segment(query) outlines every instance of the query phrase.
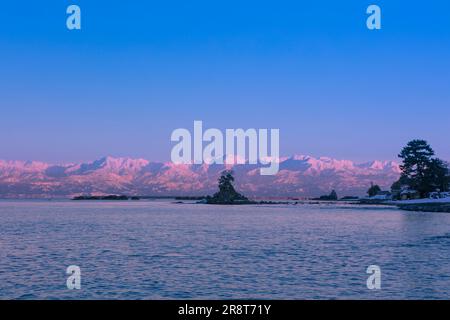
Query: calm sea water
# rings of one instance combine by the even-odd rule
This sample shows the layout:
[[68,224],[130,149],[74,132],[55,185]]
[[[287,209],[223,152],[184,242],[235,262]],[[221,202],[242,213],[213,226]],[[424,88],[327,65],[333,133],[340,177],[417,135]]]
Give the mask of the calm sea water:
[[[240,298],[313,299],[450,299],[450,214],[404,212],[386,207],[362,207],[347,205],[214,206],[151,201],[119,202],[24,201],[4,201],[0,202],[0,299],[185,299]],[[81,290],[68,290],[66,286],[66,267],[77,264],[81,269]],[[373,264],[381,267],[381,290],[368,290],[366,268]]]

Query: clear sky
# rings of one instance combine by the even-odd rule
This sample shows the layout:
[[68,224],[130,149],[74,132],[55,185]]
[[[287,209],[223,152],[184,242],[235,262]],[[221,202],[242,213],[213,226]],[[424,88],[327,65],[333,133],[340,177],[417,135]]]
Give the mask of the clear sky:
[[[418,1],[391,0],[356,1],[213,0],[171,1],[36,0],[32,1],[2,1],[0,8],[0,159],[38,160],[56,162],[93,160],[104,155],[142,157],[152,160],[170,160],[170,133],[177,128],[192,128],[194,120],[203,120],[205,127],[226,128],[280,128],[281,155],[305,154],[363,161],[377,159],[395,160],[400,148],[411,138],[426,138],[441,157],[450,160],[450,2],[442,0]],[[366,28],[366,7],[373,2],[382,8],[382,30],[372,32]],[[80,5],[82,12],[82,31],[69,31],[66,27],[66,7],[71,4]]]

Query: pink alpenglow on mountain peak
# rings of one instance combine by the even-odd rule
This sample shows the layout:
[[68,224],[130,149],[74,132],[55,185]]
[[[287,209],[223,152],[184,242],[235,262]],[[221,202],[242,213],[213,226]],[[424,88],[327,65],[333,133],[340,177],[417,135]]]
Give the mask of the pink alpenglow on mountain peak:
[[329,193],[334,188],[340,196],[355,195],[363,196],[372,182],[387,190],[398,177],[400,172],[399,165],[392,161],[376,161],[360,164],[347,160],[338,160],[325,157],[317,158],[301,155],[295,155],[291,157],[279,158],[279,172],[272,176],[259,175],[260,165],[251,164],[239,165],[199,164],[181,164],[154,162],[143,159],[105,157],[88,163],[54,165],[40,162],[26,161],[0,161],[0,198],[41,198],[70,197],[83,194],[119,194],[152,196],[205,195],[215,191],[217,187],[217,178],[224,169],[234,169],[236,188],[249,196],[304,197],[316,196]]
[[193,134],[187,129],[183,128],[175,129],[171,135],[171,141],[176,143],[173,147],[171,153],[171,159],[174,164],[198,164],[242,165],[247,164],[260,165],[260,175],[275,175],[279,169],[279,129],[257,129],[226,129],[224,133],[220,130],[216,128],[210,128],[204,131],[202,121],[194,121]]

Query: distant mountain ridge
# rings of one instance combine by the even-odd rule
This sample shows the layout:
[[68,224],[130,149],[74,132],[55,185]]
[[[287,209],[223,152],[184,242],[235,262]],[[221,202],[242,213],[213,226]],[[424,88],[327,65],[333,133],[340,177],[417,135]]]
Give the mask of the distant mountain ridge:
[[[33,161],[0,161],[0,198],[33,198],[68,197],[87,194],[92,195],[118,194],[155,196],[160,195],[203,195],[213,193],[217,188],[217,177],[226,167],[222,165],[176,165],[172,163],[151,162],[143,159],[105,157],[91,162],[56,165]],[[334,188],[339,196],[356,195],[363,195],[372,182],[388,189],[398,177],[400,172],[399,165],[392,161],[375,161],[364,163],[355,163],[349,160],[338,160],[326,157],[315,158],[310,156],[296,155],[280,159],[280,168],[278,174],[273,176],[260,176],[258,165],[236,165],[232,167],[235,173],[237,190],[249,196],[302,197],[310,197],[329,193]]]

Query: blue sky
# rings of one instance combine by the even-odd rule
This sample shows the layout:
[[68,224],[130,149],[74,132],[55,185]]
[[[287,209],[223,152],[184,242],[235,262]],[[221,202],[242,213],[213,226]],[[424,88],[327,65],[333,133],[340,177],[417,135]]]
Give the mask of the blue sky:
[[[60,162],[92,160],[105,155],[138,157],[169,161],[171,148],[170,135],[175,128],[192,128],[194,120],[203,120],[204,127],[227,128],[280,128],[281,155],[306,154],[364,161],[374,159],[394,159],[402,146],[412,138],[426,138],[441,157],[450,159],[449,137],[450,99],[450,2],[442,1],[275,1],[100,1],[75,0],[71,1],[27,1],[2,3],[0,13],[0,158]],[[382,10],[382,30],[372,32],[366,28],[366,9],[369,4],[378,4]],[[66,30],[66,7],[71,4],[80,5],[82,12],[82,31]]]

